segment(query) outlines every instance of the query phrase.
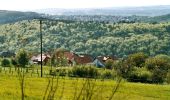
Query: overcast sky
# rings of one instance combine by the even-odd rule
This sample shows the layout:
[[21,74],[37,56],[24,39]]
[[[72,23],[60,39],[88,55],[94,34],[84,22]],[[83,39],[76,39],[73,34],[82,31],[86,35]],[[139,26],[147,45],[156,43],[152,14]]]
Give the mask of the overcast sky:
[[72,8],[96,8],[103,7],[101,8],[108,7],[121,7],[138,6],[142,6],[159,5],[170,5],[170,0],[0,0],[0,10],[24,10],[22,11],[30,10],[34,10],[48,8],[63,8],[67,9]]

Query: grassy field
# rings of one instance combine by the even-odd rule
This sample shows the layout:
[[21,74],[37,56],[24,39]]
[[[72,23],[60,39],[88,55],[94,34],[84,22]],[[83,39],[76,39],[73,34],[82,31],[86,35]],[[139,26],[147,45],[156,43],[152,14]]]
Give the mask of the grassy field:
[[[55,100],[75,100],[75,96],[77,98],[82,91],[81,97],[83,95],[87,95],[88,93],[92,95],[92,100],[108,100],[111,95],[113,90],[115,89],[116,81],[110,80],[104,80],[104,81],[100,79],[94,80],[96,79],[89,79],[90,84],[86,84],[87,80],[87,79],[82,78],[62,77],[56,77],[53,83],[54,87],[56,84],[57,88],[55,94]],[[115,100],[170,100],[170,85],[156,85],[152,84],[132,83],[122,81],[116,93],[113,98]],[[21,92],[19,83],[19,79],[16,73],[12,73],[2,72],[1,70],[0,77],[0,100],[20,100],[21,98]],[[27,74],[25,80],[25,99],[28,100],[43,100],[44,95],[50,78],[45,77],[41,78],[37,76],[33,75]],[[82,100],[82,97],[78,99]]]

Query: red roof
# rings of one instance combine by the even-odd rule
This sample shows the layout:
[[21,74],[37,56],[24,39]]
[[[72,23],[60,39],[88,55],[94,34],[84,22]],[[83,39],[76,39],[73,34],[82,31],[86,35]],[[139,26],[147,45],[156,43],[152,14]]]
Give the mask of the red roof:
[[93,57],[89,56],[91,55],[84,54],[82,55],[78,55],[80,56],[75,57],[75,62],[78,64],[83,64],[92,63],[93,61]]
[[73,60],[75,55],[73,52],[66,51],[65,53],[64,51],[64,57],[68,60]]

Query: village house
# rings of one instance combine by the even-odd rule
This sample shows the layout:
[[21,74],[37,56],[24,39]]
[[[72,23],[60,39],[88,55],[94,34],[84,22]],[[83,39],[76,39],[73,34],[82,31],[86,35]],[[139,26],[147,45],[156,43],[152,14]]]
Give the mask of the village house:
[[109,60],[109,59],[114,61],[118,59],[114,56],[99,56],[95,58],[93,62],[94,65],[98,67],[105,67],[105,62],[106,64],[107,60]]
[[64,55],[65,59],[67,60],[67,64],[71,66],[75,65],[75,59],[78,55],[72,52],[66,51],[65,50]]
[[[31,58],[31,62],[32,60],[33,64],[41,64],[41,54],[36,55],[38,56],[32,56]],[[49,54],[42,54],[42,61],[44,65],[46,65],[48,61],[51,57]]]
[[75,56],[74,60],[76,63],[77,64],[81,65],[85,64],[89,64],[93,62],[94,58],[90,55],[86,54],[81,54],[77,56]]
[[[114,61],[115,60],[116,60],[118,59],[114,56],[101,56],[95,57],[95,58],[88,54],[76,54],[73,52],[72,52],[65,50],[58,50],[55,54],[55,59],[59,62],[63,63],[62,65],[66,66],[81,65],[87,65],[87,64],[91,65],[95,65],[97,67],[105,67],[105,63],[110,59]],[[41,54],[40,54],[36,56],[32,56],[31,61],[35,64],[41,64]],[[42,54],[42,61],[45,66],[49,60],[50,58],[51,60],[51,56],[48,54]]]

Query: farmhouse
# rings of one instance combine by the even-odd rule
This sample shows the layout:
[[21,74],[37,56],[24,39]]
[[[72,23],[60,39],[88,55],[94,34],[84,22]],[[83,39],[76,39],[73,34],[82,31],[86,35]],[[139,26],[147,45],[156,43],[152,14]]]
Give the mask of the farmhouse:
[[66,51],[65,50],[64,55],[65,59],[67,60],[67,64],[71,66],[75,64],[75,58],[79,57],[78,56],[78,55],[72,52]]
[[111,60],[110,59],[114,61],[115,60],[116,60],[118,59],[114,56],[110,56],[112,55],[108,56],[99,56],[94,59],[93,64],[98,67],[105,67],[105,62],[106,64],[107,60]]
[[[95,58],[88,54],[77,54],[73,52],[66,50],[59,49],[55,52],[54,56],[57,62],[63,65],[71,66],[76,65],[84,65],[88,64],[97,66],[98,67],[105,67],[105,62],[106,64],[107,60],[111,59],[112,60],[116,60],[118,59],[114,56],[101,56],[95,57]],[[41,54],[40,54],[36,56],[32,56],[31,61],[35,64],[40,64],[41,62]],[[51,56],[48,54],[42,54],[42,60],[44,65],[46,65],[49,60],[50,58],[51,60]]]
[[80,65],[92,63],[94,59],[91,55],[85,54],[80,54],[82,55],[75,56],[74,61],[75,59],[76,64],[79,64]]
[[[38,56],[32,56],[31,61],[35,64],[41,64],[41,54],[36,55]],[[44,65],[46,65],[48,61],[51,57],[49,54],[42,54],[42,61]]]

